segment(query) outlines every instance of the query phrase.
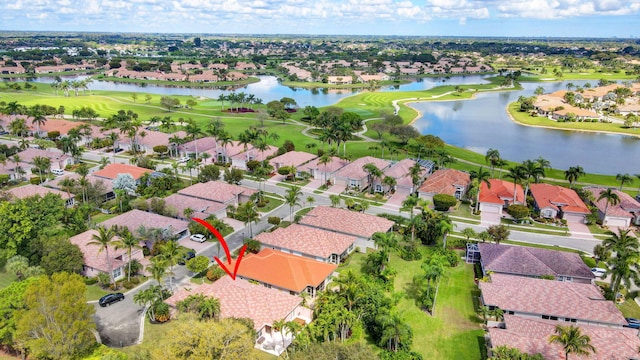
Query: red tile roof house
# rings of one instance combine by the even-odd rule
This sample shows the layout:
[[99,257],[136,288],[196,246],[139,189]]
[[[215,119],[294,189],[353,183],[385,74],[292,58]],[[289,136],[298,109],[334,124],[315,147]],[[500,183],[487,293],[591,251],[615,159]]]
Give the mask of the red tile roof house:
[[379,232],[385,233],[391,230],[394,223],[393,221],[373,215],[351,211],[349,210],[324,206],[318,206],[305,215],[298,224],[332,231],[338,233],[357,237],[355,245],[357,250],[365,253],[367,248],[377,249],[374,243],[371,239],[374,233]]
[[363,168],[364,165],[371,163],[379,169],[383,171],[391,165],[390,161],[385,160],[368,156],[358,159],[345,166],[334,174],[332,182],[335,184],[342,185],[348,188],[360,190],[363,190],[369,186],[369,182],[368,173]]
[[212,201],[226,205],[232,205],[236,206],[241,203],[248,201],[251,195],[255,194],[257,190],[248,188],[219,181],[211,181],[204,183],[198,183],[178,191],[178,194],[202,199]]
[[594,284],[586,284],[556,281],[498,274],[492,274],[490,282],[479,282],[482,304],[492,309],[498,307],[506,314],[557,321],[557,324],[571,323],[603,326],[617,328],[622,328],[627,322],[621,312],[612,301],[607,301],[602,294],[598,286]]
[[514,203],[514,183],[503,180],[495,179],[488,179],[491,185],[489,188],[485,182],[480,183],[480,189],[479,206],[481,212],[485,212],[502,214],[503,209],[507,208],[510,204],[521,204],[525,203],[524,191],[520,185],[516,185],[515,190],[516,194]]
[[277,156],[269,160],[269,164],[273,167],[276,173],[280,167],[287,166],[293,166],[297,169],[302,165],[309,162],[317,157],[317,155],[305,152],[297,151],[291,151],[278,156]]
[[136,230],[143,226],[148,229],[152,228],[156,228],[168,231],[170,236],[175,236],[180,239],[189,235],[188,226],[189,222],[184,220],[168,217],[135,209],[99,223],[102,226],[109,227],[113,226],[126,227],[132,234],[136,234]]
[[452,169],[439,169],[429,176],[425,182],[418,188],[418,197],[433,202],[433,196],[437,194],[446,194],[454,196],[457,199],[461,199],[466,193],[470,186],[471,182],[469,173],[464,172]]
[[33,164],[33,159],[38,156],[50,159],[51,163],[51,168],[57,168],[64,169],[68,165],[73,165],[73,159],[71,156],[67,155],[56,149],[54,150],[49,150],[33,148],[30,147],[18,153],[17,154],[23,162]]
[[[149,153],[153,152],[153,146],[165,145],[171,148],[172,146],[177,147],[177,144],[172,144],[170,139],[174,137],[185,138],[187,134],[183,131],[178,131],[170,134],[159,131],[149,130],[143,130],[147,134],[143,137],[138,135],[137,139],[137,143],[142,151]],[[120,144],[127,144],[127,147],[130,147],[130,141],[126,141],[122,140]]]
[[[541,354],[544,359],[564,359],[564,350],[560,344],[553,344],[549,342],[549,337],[555,333],[556,321],[532,319],[509,315],[505,315],[504,320],[505,328],[488,328],[488,345],[494,349],[500,346],[515,348],[530,355]],[[592,346],[596,349],[596,353],[591,353],[587,356],[572,354],[570,359],[586,360],[637,359],[640,345],[640,338],[638,338],[638,330],[627,328],[620,329],[586,325],[579,325],[582,334],[590,337]]]
[[[609,226],[628,227],[632,224],[640,225],[640,203],[627,194],[618,190],[613,190],[613,192],[617,194],[620,200],[618,204],[615,205],[609,204],[607,208],[607,199],[597,200],[600,195],[606,188],[595,188],[587,187],[583,189],[593,194],[594,204],[598,209],[599,217],[603,225]],[[606,217],[605,214],[605,208],[606,210]]]
[[216,149],[217,147],[216,139],[212,137],[204,137],[184,143],[178,146],[178,151],[185,156],[189,156],[191,154],[195,154],[197,149],[198,155],[203,152],[208,152],[209,150]]
[[[337,269],[337,265],[323,262],[271,249],[263,249],[257,254],[247,254],[242,260],[237,273],[238,278],[251,281],[256,281],[269,288],[274,288],[292,295],[299,295],[306,293],[313,298],[319,292],[325,289],[333,273]],[[229,267],[236,267],[233,259]]]
[[480,255],[480,264],[485,277],[489,271],[493,273],[540,278],[546,275],[553,275],[557,281],[563,281],[590,284],[595,277],[579,255],[575,253],[553,250],[520,246],[514,246],[484,243],[478,243]]
[[564,219],[568,222],[585,223],[586,216],[592,212],[589,209],[574,190],[559,186],[541,183],[535,183],[530,185],[530,189],[535,205],[535,209],[540,212],[541,216],[547,218],[559,218]]
[[[93,277],[102,272],[108,273],[109,269],[106,257],[106,253],[101,246],[90,244],[93,240],[93,235],[98,234],[98,230],[89,230],[69,238],[71,243],[78,246],[83,254],[84,261],[83,270],[83,275],[89,277]],[[115,281],[125,276],[126,272],[125,267],[131,259],[142,260],[144,257],[141,249],[132,249],[131,256],[129,260],[127,249],[119,249],[109,245],[108,250],[111,260],[112,271]],[[120,239],[116,236],[114,240]]]
[[246,165],[247,162],[252,160],[263,161],[267,159],[267,158],[276,154],[278,149],[277,147],[269,145],[265,151],[261,151],[253,146],[248,146],[247,150],[235,155],[231,156],[232,166],[238,168],[242,170],[246,170],[248,169]]
[[[233,141],[225,145],[223,145],[221,141],[218,141],[217,146],[211,149],[203,151],[210,154],[213,161],[224,163],[228,163],[232,162],[231,157],[241,153],[245,151],[244,145],[237,141]],[[252,144],[247,147],[251,147],[252,149]]]
[[119,174],[130,174],[134,180],[139,181],[142,176],[148,173],[154,172],[150,169],[149,169],[126,164],[114,163],[109,164],[102,169],[94,172],[92,175],[99,178],[107,179],[112,181],[116,179]]
[[[113,190],[113,182],[112,180],[100,178],[93,176],[93,174],[89,174],[85,177],[91,184],[103,186],[105,190],[104,196],[106,201],[110,200],[115,198],[115,194]],[[59,176],[52,180],[46,182],[42,185],[62,191],[66,191],[59,183],[64,179],[71,179],[76,181],[76,184],[80,180],[81,176],[76,173],[70,173],[63,176]]]
[[[216,297],[220,303],[220,318],[247,318],[253,321],[254,327],[257,333],[256,338],[256,348],[268,352],[277,356],[284,351],[281,333],[273,330],[272,322],[282,320],[286,321],[303,320],[307,325],[311,320],[311,311],[301,305],[303,300],[300,296],[291,295],[288,293],[254,284],[242,279],[232,280],[228,275],[211,284],[204,284],[179,290],[166,300],[169,305],[175,308],[177,303],[192,295],[201,294],[207,297]],[[285,345],[288,346],[292,340],[291,335],[285,331]]]
[[177,217],[190,221],[184,215],[184,210],[188,208],[194,211],[193,212],[190,218],[199,218],[204,219],[211,215],[215,215],[219,220],[227,216],[226,205],[221,203],[185,195],[179,194],[173,194],[164,198],[165,204],[174,208],[177,210]]
[[[47,137],[48,132],[54,131],[58,131],[62,135],[67,135],[69,130],[83,125],[83,122],[72,121],[61,119],[47,118],[47,122],[39,126],[40,131],[39,134],[42,137]],[[29,122],[27,125],[31,130],[35,134],[38,127],[36,125]]]
[[310,173],[313,178],[319,180],[326,181],[330,181],[334,173],[336,172],[348,164],[349,164],[349,161],[333,156],[328,164],[319,164],[320,158],[317,158],[310,161],[309,162],[298,167],[298,171],[304,171]]
[[[392,165],[383,171],[383,177],[374,180],[374,191],[379,192],[387,192],[391,190],[386,188],[388,186],[382,185],[382,180],[387,176],[396,179],[396,187],[392,190],[398,191],[402,191],[405,193],[409,194],[414,192],[414,187],[412,179],[409,174],[410,168],[416,164],[416,160],[404,159],[394,163]],[[420,183],[427,174],[427,169],[421,167]]]
[[268,248],[278,250],[296,255],[305,257],[324,262],[336,264],[340,264],[345,257],[354,250],[354,245],[357,239],[355,236],[341,234],[317,228],[296,224],[292,224],[285,228],[278,228],[272,232],[262,232],[254,238],[261,243],[263,249]]
[[61,196],[59,197],[64,200],[67,207],[70,207],[74,205],[74,195],[66,192],[42,186],[31,184],[13,188],[6,190],[6,193],[10,198],[23,199],[35,196],[43,197],[50,193]]

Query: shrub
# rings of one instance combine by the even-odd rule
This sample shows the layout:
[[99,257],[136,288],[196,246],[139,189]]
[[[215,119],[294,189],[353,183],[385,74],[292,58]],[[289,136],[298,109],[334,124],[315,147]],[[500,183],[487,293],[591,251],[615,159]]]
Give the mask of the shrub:
[[31,177],[29,180],[30,184],[36,185],[40,184],[40,178],[38,177]]
[[283,166],[279,168],[277,172],[281,175],[288,175],[291,171],[291,167],[289,166]]
[[89,278],[85,278],[84,281],[86,285],[93,285],[97,283],[98,281],[99,280],[95,277],[91,277]]
[[256,254],[260,251],[261,247],[261,243],[258,241],[253,239],[249,239],[251,240],[246,241],[247,249],[248,252]]
[[449,210],[449,208],[456,205],[457,201],[455,197],[451,195],[447,194],[437,194],[433,197],[433,201],[435,209],[441,211],[445,211]]
[[279,225],[281,221],[280,217],[274,216],[268,218],[268,223],[272,225],[277,226]]
[[517,204],[513,204],[508,206],[507,211],[508,214],[519,220],[525,218],[529,216],[529,210],[526,206]]
[[134,284],[130,281],[125,280],[125,281],[122,282],[122,286],[126,289],[131,289],[136,286],[134,285],[136,284]]
[[215,266],[208,269],[206,276],[208,280],[214,282],[216,281],[225,275],[225,271],[219,267]]

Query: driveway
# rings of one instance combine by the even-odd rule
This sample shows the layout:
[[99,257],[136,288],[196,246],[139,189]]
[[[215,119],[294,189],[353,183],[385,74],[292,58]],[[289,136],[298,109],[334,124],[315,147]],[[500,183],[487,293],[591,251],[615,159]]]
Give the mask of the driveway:
[[483,211],[485,212],[481,212],[481,224],[487,226],[496,225],[500,224],[501,220],[501,214],[499,213],[495,213],[489,212]]
[[587,225],[581,223],[573,222],[568,222],[567,225],[572,237],[577,238],[583,239],[594,240],[595,238],[591,233]]
[[321,179],[313,179],[313,180],[302,188],[303,191],[312,192],[315,190],[317,190],[322,184],[323,183]]
[[402,207],[402,203],[410,194],[410,190],[408,189],[399,189],[387,200],[386,204],[389,205],[393,206],[394,208],[398,208]]
[[326,192],[330,194],[340,194],[345,191],[346,187],[345,185],[337,184],[334,185],[328,188]]
[[[97,330],[100,335],[102,343],[111,347],[122,347],[136,344],[139,340],[142,315],[144,308],[134,303],[133,296],[140,290],[136,290],[125,294],[124,300],[103,308],[98,305],[97,300],[94,304],[96,311],[93,317],[97,326]],[[145,288],[148,286],[142,286],[139,288]]]

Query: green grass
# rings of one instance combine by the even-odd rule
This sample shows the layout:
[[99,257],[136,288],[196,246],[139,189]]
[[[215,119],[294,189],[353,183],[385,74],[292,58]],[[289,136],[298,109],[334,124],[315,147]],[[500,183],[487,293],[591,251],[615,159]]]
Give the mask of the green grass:
[[515,241],[509,240],[505,240],[500,242],[503,244],[507,244],[523,246],[530,247],[561,251],[579,253],[577,254],[582,254],[583,252],[582,251],[558,246],[529,243]]
[[2,271],[1,273],[0,271],[0,289],[6,288],[7,287],[12,283],[17,280],[17,276],[14,274],[6,271]]
[[259,211],[263,213],[267,213],[275,209],[285,203],[284,202],[284,201],[271,196],[268,197],[269,202],[263,207],[259,208],[257,208],[258,210]]
[[114,213],[110,214],[98,213],[96,214],[91,216],[92,221],[97,224],[105,221],[114,217],[118,216],[120,214]]
[[87,285],[86,288],[85,294],[88,301],[101,299],[100,298],[103,296],[111,292],[104,290],[103,290],[99,284],[95,284],[93,285]]
[[624,303],[620,304],[617,305],[619,309],[625,317],[640,318],[640,306],[636,303],[634,299],[626,299]]

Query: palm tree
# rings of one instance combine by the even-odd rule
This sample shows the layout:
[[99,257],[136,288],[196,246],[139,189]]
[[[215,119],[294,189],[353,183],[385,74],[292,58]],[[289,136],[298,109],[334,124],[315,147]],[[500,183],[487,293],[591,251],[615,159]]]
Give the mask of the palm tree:
[[50,169],[51,164],[51,160],[47,157],[39,156],[35,156],[32,161],[39,173],[40,183],[44,182],[43,177],[43,172],[45,172]]
[[570,184],[570,188],[572,188],[572,186],[578,179],[586,174],[581,166],[577,166],[573,167],[569,167],[569,169],[565,171],[565,178]]
[[409,172],[407,173],[411,178],[413,187],[412,192],[413,193],[417,192],[417,191],[422,179],[423,169],[421,165],[417,162],[413,165],[413,166],[409,168]]
[[607,200],[606,201],[603,220],[603,226],[606,218],[609,205],[616,205],[620,203],[620,198],[618,194],[612,189],[611,188],[607,188],[607,189],[601,192],[597,199],[599,201],[603,199]]
[[197,160],[198,156],[198,143],[197,139],[202,135],[204,134],[202,130],[194,120],[190,119],[187,119],[187,124],[184,128],[185,133],[186,133],[189,138],[194,141],[195,147],[195,157]]
[[512,179],[514,183],[513,198],[513,203],[517,202],[516,201],[517,195],[517,185],[521,183],[521,181],[527,179],[527,175],[523,169],[523,168],[519,166],[515,166],[508,169],[508,174],[505,176]]
[[573,353],[577,355],[585,355],[587,356],[591,353],[596,353],[596,349],[590,344],[591,340],[589,336],[581,333],[580,327],[572,325],[568,326],[556,325],[555,334],[551,335],[549,339],[550,343],[560,344],[563,348],[565,355],[565,360],[568,360],[569,353]]
[[375,164],[371,163],[366,163],[368,164],[363,165],[362,169],[368,174],[368,181],[370,190],[370,194],[373,194],[374,190],[374,182],[375,180],[383,175],[383,173]]
[[[384,185],[388,190],[388,192],[390,192],[394,191],[396,184],[397,186],[397,181],[394,177],[390,176],[385,176],[382,181],[382,185]],[[415,189],[416,189],[415,185],[414,188]]]
[[47,121],[47,120],[44,114],[40,111],[39,107],[34,106],[34,107],[30,109],[29,114],[33,118],[31,123],[36,125],[36,132],[39,137],[40,133],[40,126],[43,126]]
[[95,245],[100,247],[99,252],[105,251],[105,257],[107,264],[111,281],[113,287],[115,287],[115,281],[113,276],[112,261],[111,257],[109,255],[109,247],[115,245],[114,238],[117,236],[113,228],[107,228],[103,226],[100,226],[96,228],[98,232],[93,234],[90,242],[88,242],[88,245]]
[[486,152],[485,159],[485,160],[489,165],[490,163],[491,171],[491,177],[493,177],[493,173],[495,168],[495,166],[497,166],[499,160],[501,160],[500,154],[499,150],[491,148]]
[[611,231],[604,233],[609,236],[602,243],[605,249],[615,254],[610,260],[609,265],[612,278],[611,281],[611,288],[614,295],[614,300],[621,284],[623,283],[629,288],[633,279],[636,284],[640,281],[640,265],[638,262],[640,259],[640,240],[630,234],[631,229],[619,229],[617,234]]
[[282,320],[279,320],[273,321],[272,326],[273,330],[280,332],[282,340],[283,348],[283,349],[286,347],[284,334],[286,322],[283,318]]
[[380,341],[380,345],[386,346],[387,350],[396,352],[400,349],[400,345],[411,336],[411,329],[401,318],[398,314],[389,314],[385,315],[382,315],[382,333]]
[[152,258],[150,265],[145,268],[151,274],[152,278],[156,280],[160,289],[162,288],[163,284],[163,279],[167,272],[168,263],[165,259],[156,256]]
[[285,194],[284,198],[285,202],[289,205],[290,209],[290,221],[293,222],[293,210],[295,206],[300,206],[299,200],[300,200],[301,191],[300,187],[296,186],[293,186],[288,189]]
[[200,318],[205,319],[213,319],[217,318],[220,313],[220,303],[219,299],[212,297],[208,297],[200,302],[197,309]]
[[[327,152],[325,152],[318,160],[318,165],[323,165],[324,167],[323,174],[324,172],[324,180],[323,185],[327,185],[327,171],[328,173],[327,165],[331,163],[333,160],[332,156]],[[640,187],[639,190],[640,192]]]
[[620,182],[620,187],[619,189],[621,192],[624,185],[625,184],[634,182],[633,181],[633,177],[627,173],[623,174],[620,173],[616,175],[616,180]]
[[256,207],[255,203],[249,201],[239,206],[236,213],[239,219],[244,222],[245,226],[249,225],[250,233],[249,237],[253,239],[252,223],[257,223],[260,217]]
[[131,269],[131,265],[132,261],[131,256],[133,249],[143,249],[139,244],[139,240],[132,235],[129,231],[125,231],[121,236],[119,240],[115,242],[115,247],[118,249],[127,249],[128,261],[127,281],[130,282]]
[[477,213],[479,209],[479,203],[480,189],[481,183],[485,183],[490,190],[491,187],[490,176],[489,172],[483,170],[482,165],[477,171],[473,170],[469,173],[472,180],[477,180],[478,185],[478,189],[476,197],[475,212]]
[[526,184],[524,194],[526,198],[531,180],[533,179],[534,183],[539,183],[541,177],[545,176],[545,172],[544,169],[538,162],[530,160],[525,160],[521,166],[522,170],[525,175],[525,180]]
[[[181,257],[181,253],[180,248],[176,241],[170,240],[160,246],[160,255],[167,263],[169,267],[170,273],[171,275],[173,272],[173,268],[177,263]],[[170,289],[173,289],[172,282],[173,276],[170,276]]]

